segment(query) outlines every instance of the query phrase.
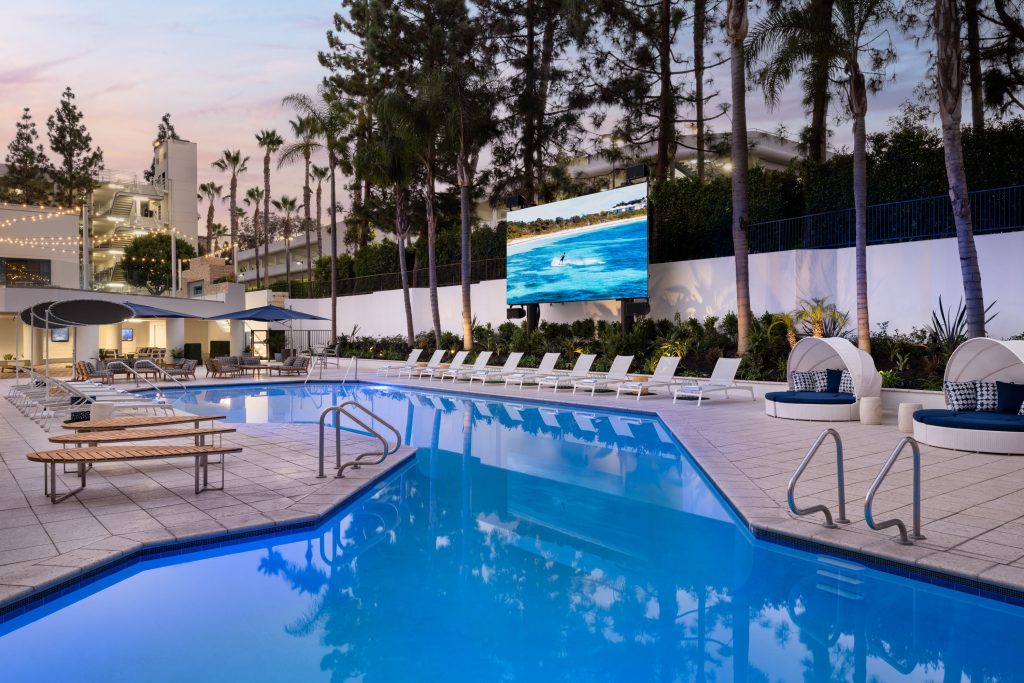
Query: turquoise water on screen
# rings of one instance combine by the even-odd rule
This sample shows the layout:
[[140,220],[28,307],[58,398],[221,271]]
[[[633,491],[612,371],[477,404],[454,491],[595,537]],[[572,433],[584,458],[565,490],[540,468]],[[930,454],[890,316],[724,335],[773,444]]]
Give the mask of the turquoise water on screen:
[[646,217],[606,228],[573,234],[556,234],[527,243],[509,246],[507,258],[507,302],[511,304],[641,298],[648,296],[648,227]]
[[0,681],[27,681],[353,681],[1012,681],[1024,679],[1024,609],[876,571],[853,563],[754,540],[658,420],[646,416],[365,385],[314,384],[193,389],[179,399],[194,411],[227,413],[234,422],[313,422],[323,407],[355,397],[394,423],[418,452],[412,461],[318,528],[139,563],[0,626]]

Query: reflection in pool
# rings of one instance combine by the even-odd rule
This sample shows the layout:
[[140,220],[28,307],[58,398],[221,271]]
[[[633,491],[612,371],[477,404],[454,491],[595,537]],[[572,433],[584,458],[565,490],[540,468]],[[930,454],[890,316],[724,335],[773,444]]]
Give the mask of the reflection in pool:
[[[1024,660],[1016,641],[1024,629],[1023,609],[752,539],[656,420],[626,414],[591,412],[362,386],[359,395],[396,424],[419,450],[413,461],[317,529],[141,563],[0,627],[0,656],[6,680],[118,681],[397,681],[536,681],[883,681],[1018,680]],[[258,409],[263,414],[319,414],[302,404],[285,408],[272,399]]]

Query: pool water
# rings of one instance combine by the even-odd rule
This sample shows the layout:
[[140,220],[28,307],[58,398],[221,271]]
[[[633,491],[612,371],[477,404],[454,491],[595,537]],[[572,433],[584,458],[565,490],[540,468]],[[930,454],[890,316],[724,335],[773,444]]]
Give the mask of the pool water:
[[351,397],[364,401],[396,425],[418,450],[414,459],[316,529],[257,539],[139,563],[0,625],[0,681],[404,681],[1008,681],[1024,679],[1024,612],[1021,608],[753,539],[658,420],[635,414],[580,410],[371,386],[294,385],[191,391],[182,399],[198,412],[226,412],[235,421],[310,421],[324,406]]

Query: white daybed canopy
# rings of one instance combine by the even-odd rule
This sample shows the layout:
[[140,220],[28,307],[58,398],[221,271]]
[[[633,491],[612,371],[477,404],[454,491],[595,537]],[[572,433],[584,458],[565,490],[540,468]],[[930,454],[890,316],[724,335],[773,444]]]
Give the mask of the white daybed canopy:
[[808,337],[798,341],[790,353],[787,365],[787,380],[791,390],[793,373],[833,369],[849,371],[854,387],[854,403],[818,404],[783,403],[765,399],[765,406],[767,415],[780,418],[825,421],[849,421],[859,419],[859,405],[861,397],[880,397],[882,382],[870,354],[860,350],[845,338],[826,338]]
[[982,337],[967,340],[950,355],[943,380],[955,382],[978,380],[988,382],[1000,381],[1018,383],[1024,383],[1024,341],[1004,341]]
[[[949,358],[944,377],[944,381],[961,382],[975,381],[1024,383],[1024,341],[1004,341],[987,338],[972,338],[960,345]],[[928,424],[914,419],[914,436],[919,442],[938,447],[971,452],[1024,455],[1024,433],[1018,432]]]

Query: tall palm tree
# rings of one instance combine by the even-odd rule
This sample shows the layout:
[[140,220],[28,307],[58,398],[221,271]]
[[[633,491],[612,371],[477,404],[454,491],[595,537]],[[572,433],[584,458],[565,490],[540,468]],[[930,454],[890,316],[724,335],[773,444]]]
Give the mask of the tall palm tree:
[[304,164],[304,175],[303,196],[304,218],[303,231],[306,241],[307,271],[307,279],[312,281],[312,250],[310,242],[311,218],[311,155],[324,147],[319,140],[320,134],[316,126],[316,120],[310,117],[299,117],[289,122],[295,140],[282,148],[279,153],[278,162],[278,169],[301,160]]
[[331,331],[332,339],[337,338],[337,273],[338,235],[337,216],[339,212],[336,196],[336,173],[338,166],[348,155],[346,140],[346,134],[352,125],[354,116],[350,105],[342,102],[335,98],[330,90],[321,86],[317,99],[300,93],[286,96],[282,102],[293,107],[300,115],[314,119],[328,155],[330,193],[331,269]]
[[255,137],[260,148],[264,150],[263,168],[264,186],[264,209],[263,213],[264,229],[263,233],[264,241],[264,289],[270,289],[270,276],[269,245],[271,237],[269,213],[271,192],[270,187],[270,162],[273,154],[277,152],[284,143],[283,138],[273,129],[265,129],[258,132]]
[[254,208],[252,221],[253,229],[254,259],[256,272],[255,273],[255,281],[258,286],[261,280],[260,275],[260,261],[259,257],[260,235],[260,210],[265,198],[265,193],[263,188],[256,186],[248,189],[243,200],[246,205]]
[[222,224],[218,223],[215,223],[210,226],[207,238],[213,240],[212,245],[212,253],[217,253],[218,255],[221,250],[220,242],[220,238],[228,235],[228,228]]
[[247,169],[248,156],[243,156],[239,150],[232,150],[224,149],[221,158],[212,163],[213,167],[219,170],[230,174],[229,195],[229,208],[231,232],[232,262],[233,266],[237,277],[237,260],[235,253],[237,246],[238,227],[237,198],[237,186],[238,176],[245,173]]
[[412,347],[415,342],[406,253],[410,228],[407,211],[408,191],[415,175],[416,163],[414,142],[407,134],[407,130],[403,125],[406,100],[399,93],[387,92],[379,98],[376,109],[379,126],[378,133],[371,142],[360,147],[356,155],[355,165],[360,174],[374,184],[390,188],[395,208],[395,232],[398,245],[398,256],[404,303],[408,344]]
[[[827,71],[832,75],[844,74],[840,87],[853,123],[853,174],[855,214],[855,239],[858,345],[863,351],[870,351],[870,328],[868,306],[866,253],[867,231],[867,154],[866,117],[868,106],[868,92],[880,89],[885,81],[885,67],[896,59],[887,33],[882,25],[892,14],[891,0],[834,0],[828,26],[819,25],[811,13],[800,7],[787,8],[771,13],[756,26],[750,43],[767,52],[786,51],[785,62],[795,69],[828,55]],[[866,57],[871,77],[866,76],[861,67],[861,57]]]
[[985,336],[985,310],[980,270],[975,242],[961,138],[963,71],[960,40],[961,28],[956,0],[936,0],[933,21],[937,47],[936,72],[937,89],[945,162],[950,196],[956,229],[965,297],[965,308],[969,338]]
[[208,203],[206,223],[206,253],[212,253],[212,245],[211,228],[213,224],[216,200],[220,199],[223,191],[223,186],[210,181],[199,186],[199,199],[207,201]]
[[290,297],[291,291],[291,282],[290,278],[291,272],[291,255],[290,251],[291,227],[292,214],[302,206],[298,204],[298,199],[284,195],[278,200],[273,200],[272,203],[276,210],[285,213],[284,230],[285,254],[286,276],[286,290]]
[[749,180],[747,130],[745,102],[746,90],[744,44],[748,29],[747,0],[728,0],[726,24],[730,53],[732,107],[731,111],[732,125],[731,148],[732,176],[732,232],[736,281],[738,330],[737,353],[741,356],[747,352],[752,315],[750,302],[747,229],[749,224],[748,191]]
[[318,257],[323,256],[322,213],[322,187],[323,181],[329,179],[330,171],[330,167],[313,165],[311,169],[311,178],[316,181],[316,190],[315,194],[316,208],[316,225],[317,239]]

